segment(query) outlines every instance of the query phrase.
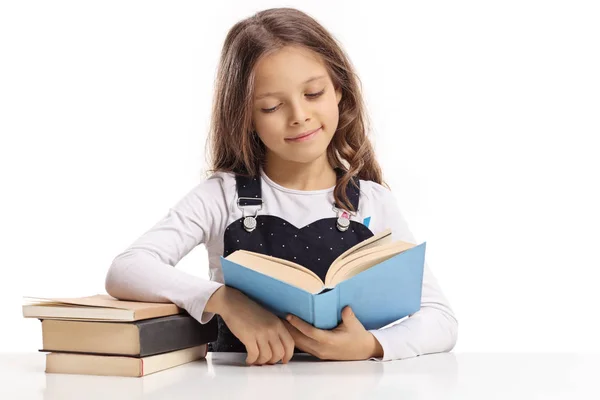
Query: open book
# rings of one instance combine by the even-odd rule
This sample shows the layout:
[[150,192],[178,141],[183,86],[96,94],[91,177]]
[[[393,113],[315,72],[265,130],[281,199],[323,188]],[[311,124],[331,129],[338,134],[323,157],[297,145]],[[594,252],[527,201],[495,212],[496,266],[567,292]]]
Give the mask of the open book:
[[311,270],[294,262],[279,258],[244,250],[237,250],[225,258],[245,267],[280,280],[315,294],[334,286],[381,262],[416,245],[407,242],[399,241],[392,242],[391,230],[388,229],[353,246],[334,260],[328,270],[324,282]]
[[92,296],[69,298],[51,298],[25,297],[25,302],[22,306],[22,313],[24,318],[53,319],[68,319],[94,321],[136,321],[179,314],[185,311],[172,303],[157,303],[120,300],[106,294],[97,294]]
[[238,289],[282,318],[289,312],[322,329],[331,329],[341,322],[341,310],[349,304],[366,329],[376,329],[416,312],[420,307],[421,290],[426,242],[419,245],[406,242],[392,240],[391,230],[387,229],[353,246],[334,260],[328,269],[324,282],[312,271],[306,267],[284,259],[244,250],[238,250],[221,259],[225,284]]

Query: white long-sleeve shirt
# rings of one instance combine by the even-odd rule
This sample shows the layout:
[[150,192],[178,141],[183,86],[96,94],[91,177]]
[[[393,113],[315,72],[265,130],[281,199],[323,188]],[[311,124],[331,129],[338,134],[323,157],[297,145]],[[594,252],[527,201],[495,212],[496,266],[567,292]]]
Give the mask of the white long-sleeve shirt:
[[[185,310],[204,325],[215,315],[204,311],[207,301],[216,290],[224,284],[220,261],[224,246],[223,240],[226,227],[232,222],[242,217],[242,211],[238,208],[235,177],[232,173],[217,172],[194,187],[168,211],[166,215],[114,259],[108,271],[105,286],[107,293],[117,298],[143,301],[172,302]],[[372,360],[384,361],[418,356],[423,354],[450,351],[457,341],[457,319],[425,260],[421,308],[418,312],[394,325],[370,331],[380,343],[384,352],[382,358]],[[321,190],[305,191],[289,189],[274,182],[261,170],[261,184],[263,207],[259,213],[278,216],[296,226],[301,227],[323,218],[330,218],[335,216],[331,206],[334,200],[333,187]],[[391,227],[393,239],[416,243],[398,207],[395,197],[390,190],[374,182],[360,180],[359,212],[351,219],[367,224],[374,234]],[[209,279],[198,277],[173,267],[194,248],[202,243],[206,246],[209,260]]]

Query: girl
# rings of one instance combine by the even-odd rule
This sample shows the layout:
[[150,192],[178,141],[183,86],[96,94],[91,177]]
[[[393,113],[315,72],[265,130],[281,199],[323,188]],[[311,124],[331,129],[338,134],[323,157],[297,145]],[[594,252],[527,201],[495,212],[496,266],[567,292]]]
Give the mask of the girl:
[[[391,192],[382,185],[382,174],[367,136],[366,115],[355,73],[348,58],[330,34],[316,21],[304,13],[290,8],[264,10],[234,25],[226,36],[217,76],[210,136],[212,174],[188,193],[157,223],[114,259],[106,277],[106,291],[115,298],[175,303],[203,324],[216,317],[219,325],[218,341],[210,344],[209,350],[247,352],[247,364],[288,363],[296,349],[330,360],[392,360],[451,350],[457,341],[457,321],[435,278],[425,263],[421,310],[395,325],[377,330],[366,330],[347,306],[342,313],[342,324],[330,331],[320,330],[293,316],[282,320],[238,291],[224,285],[219,258],[241,248],[288,259],[310,268],[323,278],[329,263],[348,248],[384,229],[391,227],[394,239],[415,242]],[[171,267],[201,243],[205,244],[209,257],[210,280],[202,279]]]

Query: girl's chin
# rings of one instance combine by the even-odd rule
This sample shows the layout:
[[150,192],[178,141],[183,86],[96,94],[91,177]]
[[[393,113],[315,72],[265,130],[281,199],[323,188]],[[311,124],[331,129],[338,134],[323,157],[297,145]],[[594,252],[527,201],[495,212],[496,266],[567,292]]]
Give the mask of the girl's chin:
[[319,159],[319,158],[326,157],[326,153],[327,147],[323,148],[303,149],[295,149],[291,151],[287,151],[283,153],[278,154],[277,158],[285,161],[305,164],[313,162]]

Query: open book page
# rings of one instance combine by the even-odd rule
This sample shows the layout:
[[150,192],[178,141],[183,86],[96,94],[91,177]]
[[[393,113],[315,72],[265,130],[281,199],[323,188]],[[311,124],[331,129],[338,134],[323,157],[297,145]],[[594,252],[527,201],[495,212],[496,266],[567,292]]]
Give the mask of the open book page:
[[312,293],[317,293],[321,291],[324,285],[321,279],[315,273],[300,265],[287,260],[266,255],[243,250],[236,250],[225,258],[245,267],[292,285]]
[[65,304],[89,307],[98,307],[122,309],[137,310],[156,307],[163,307],[166,303],[144,302],[119,300],[107,294],[98,294],[93,296],[66,298],[42,298],[27,296],[23,297],[25,303],[38,303],[40,305],[59,305],[64,306]]
[[401,241],[398,241],[384,245],[372,248],[354,254],[346,258],[338,267],[336,273],[329,276],[325,283],[328,287],[332,287],[343,281],[352,277],[363,271],[376,265],[404,251],[417,246],[414,244]]
[[237,250],[241,252],[264,258],[269,260],[274,261],[289,267],[295,268],[308,274],[312,276],[316,279],[323,283],[316,273],[305,267],[301,265],[288,260],[276,257],[270,256],[260,253],[253,252],[245,250]]
[[346,259],[360,252],[366,251],[366,250],[381,246],[386,245],[392,242],[392,234],[391,229],[387,229],[363,241],[358,243],[340,255],[333,261],[328,269],[325,279],[325,284],[336,274],[338,270],[346,261]]

